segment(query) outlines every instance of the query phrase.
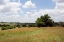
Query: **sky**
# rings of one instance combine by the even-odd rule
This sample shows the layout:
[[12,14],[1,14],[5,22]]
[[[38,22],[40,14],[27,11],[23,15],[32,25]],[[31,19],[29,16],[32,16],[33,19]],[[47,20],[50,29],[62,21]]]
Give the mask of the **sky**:
[[26,22],[33,23],[34,23],[38,17],[40,17],[42,15],[48,14],[50,17],[51,15],[51,17],[55,22],[64,21],[64,0],[0,0],[0,23],[1,21],[8,22],[24,22],[28,23]]

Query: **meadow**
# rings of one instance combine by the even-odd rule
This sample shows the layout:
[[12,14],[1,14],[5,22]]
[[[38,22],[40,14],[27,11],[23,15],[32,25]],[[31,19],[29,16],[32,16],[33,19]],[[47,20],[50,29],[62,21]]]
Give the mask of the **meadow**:
[[23,28],[18,28],[6,30],[0,30],[0,42],[64,42],[64,28],[62,27],[40,27],[42,28],[34,27],[29,28],[27,27],[21,27]]

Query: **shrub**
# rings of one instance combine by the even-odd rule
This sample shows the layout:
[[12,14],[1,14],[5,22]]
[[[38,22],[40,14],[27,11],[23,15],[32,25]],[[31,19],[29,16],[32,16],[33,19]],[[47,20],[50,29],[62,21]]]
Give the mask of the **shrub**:
[[26,27],[26,25],[22,25],[22,27]]
[[8,29],[13,29],[14,27],[13,26],[9,26]]
[[5,27],[0,28],[3,30],[7,30],[7,28]]
[[3,27],[0,29],[4,30],[13,29],[15,27],[11,26],[5,26],[7,27]]
[[21,26],[18,24],[16,27],[20,28]]

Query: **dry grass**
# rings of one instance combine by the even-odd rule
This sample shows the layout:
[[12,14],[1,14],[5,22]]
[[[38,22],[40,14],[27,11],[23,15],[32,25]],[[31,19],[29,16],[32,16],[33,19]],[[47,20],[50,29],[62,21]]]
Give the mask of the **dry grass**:
[[26,27],[22,28],[24,27],[20,28],[12,29],[10,30],[0,31],[0,42],[64,42],[64,28],[62,27],[43,27],[39,28],[35,27],[27,28],[29,27],[24,28]]

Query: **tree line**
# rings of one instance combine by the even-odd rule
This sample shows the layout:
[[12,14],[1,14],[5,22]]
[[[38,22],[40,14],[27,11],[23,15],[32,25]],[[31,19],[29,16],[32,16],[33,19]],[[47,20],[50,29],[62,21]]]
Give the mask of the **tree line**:
[[3,30],[12,29],[18,27],[18,28],[25,27],[30,27],[28,28],[33,27],[53,27],[57,26],[64,27],[64,22],[54,22],[52,18],[47,14],[46,14],[42,16],[41,16],[36,19],[35,23],[31,23],[30,25],[30,23],[26,23],[22,25],[21,23],[18,23],[12,26],[10,25],[4,25],[6,24],[2,25],[0,24],[1,29]]

